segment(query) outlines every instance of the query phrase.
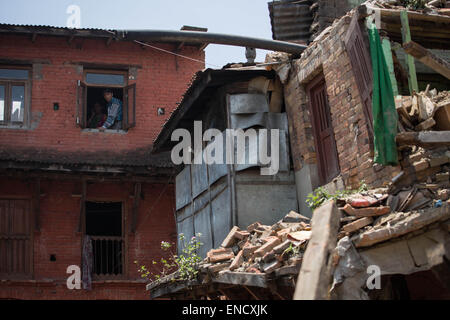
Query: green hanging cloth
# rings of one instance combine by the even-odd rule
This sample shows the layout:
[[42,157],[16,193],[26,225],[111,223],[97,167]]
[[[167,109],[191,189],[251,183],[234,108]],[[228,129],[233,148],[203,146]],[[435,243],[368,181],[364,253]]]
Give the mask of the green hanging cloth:
[[396,110],[394,96],[391,82],[378,31],[373,23],[368,30],[372,65],[373,75],[373,87],[372,106],[374,137],[374,162],[384,165],[397,165],[398,161],[397,146],[395,140],[397,132],[398,115]]

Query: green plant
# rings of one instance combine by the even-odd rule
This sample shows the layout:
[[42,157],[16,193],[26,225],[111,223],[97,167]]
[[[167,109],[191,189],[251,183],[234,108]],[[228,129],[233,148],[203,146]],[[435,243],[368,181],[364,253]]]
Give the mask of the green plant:
[[[183,248],[181,254],[177,255],[172,251],[174,244],[163,241],[161,243],[161,250],[170,256],[167,258],[162,258],[158,261],[153,260],[152,263],[155,267],[160,270],[158,275],[153,273],[144,265],[138,267],[138,271],[141,275],[142,278],[145,278],[151,282],[156,281],[168,275],[173,271],[177,270],[177,277],[173,280],[193,280],[198,274],[198,265],[201,261],[201,257],[197,253],[198,249],[204,244],[200,242],[201,233],[199,233],[193,237],[187,243],[184,234],[180,234],[179,238]],[[133,262],[138,265],[137,261]]]
[[364,192],[368,190],[368,188],[364,181],[362,181],[358,189],[354,190],[339,190],[334,193],[330,193],[326,188],[320,187],[316,189],[312,193],[308,194],[306,201],[305,201],[308,206],[312,209],[319,207],[326,201],[330,199],[336,200],[351,194]]

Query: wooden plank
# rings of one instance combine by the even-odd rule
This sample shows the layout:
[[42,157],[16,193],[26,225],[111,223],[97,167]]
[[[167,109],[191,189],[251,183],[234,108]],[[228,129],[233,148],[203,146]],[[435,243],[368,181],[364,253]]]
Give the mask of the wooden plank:
[[[408,72],[408,82],[411,96],[414,91],[418,93],[418,85],[415,66],[414,59],[411,55],[406,55],[406,61]],[[400,13],[400,17],[402,26],[402,37],[403,43],[411,42],[411,37],[408,19],[408,15],[406,10],[402,10]]]
[[258,287],[267,288],[267,278],[266,274],[262,274],[242,272],[238,272],[224,271],[219,273],[216,277],[212,279],[212,282],[217,283],[222,283],[240,285],[251,286]]
[[437,56],[429,50],[428,50],[419,44],[413,41],[408,41],[410,42],[403,43],[403,47],[406,53],[407,53],[415,58],[425,65],[429,67],[444,76],[448,79],[450,79],[450,63],[444,60]]
[[294,295],[294,300],[328,299],[328,294],[332,278],[332,271],[331,260],[329,258],[336,246],[338,233],[340,225],[341,214],[334,201],[330,200],[320,207],[315,210],[312,219],[312,235],[303,258],[302,265],[298,278]]
[[382,47],[385,59],[388,69],[392,87],[393,91],[394,97],[398,96],[398,87],[397,82],[395,76],[393,60],[390,40],[386,38],[382,38]]
[[[437,221],[444,221],[450,218],[450,206],[444,203],[443,207],[407,213],[403,219],[396,218],[395,222],[391,222],[382,228],[372,229],[361,234],[354,241],[356,248],[366,247],[394,238],[399,237],[403,235],[420,229]],[[392,213],[397,215],[399,213]]]

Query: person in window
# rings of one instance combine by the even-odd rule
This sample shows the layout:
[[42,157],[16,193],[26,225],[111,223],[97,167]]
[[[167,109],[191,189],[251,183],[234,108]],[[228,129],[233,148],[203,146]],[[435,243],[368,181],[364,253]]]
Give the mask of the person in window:
[[102,127],[105,122],[107,118],[107,116],[104,112],[103,106],[100,102],[96,102],[94,106],[94,109],[90,118],[88,122],[89,124],[89,128],[97,128]]
[[106,129],[122,129],[122,116],[123,118],[122,112],[123,106],[122,101],[114,97],[113,98],[113,93],[111,89],[105,89],[103,93],[104,93],[104,98],[107,103],[107,118],[105,122],[98,130],[103,131]]

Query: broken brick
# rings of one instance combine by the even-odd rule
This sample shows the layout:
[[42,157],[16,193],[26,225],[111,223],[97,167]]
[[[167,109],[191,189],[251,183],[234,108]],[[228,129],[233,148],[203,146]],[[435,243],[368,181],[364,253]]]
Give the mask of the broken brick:
[[229,260],[233,258],[234,256],[232,249],[228,248],[221,248],[217,249],[214,249],[210,250],[207,254],[208,261],[211,263],[214,263]]
[[373,218],[371,217],[365,217],[352,222],[347,224],[343,226],[341,230],[344,232],[353,232],[358,230],[366,226],[371,224],[373,222]]
[[250,235],[250,233],[246,231],[237,231],[234,233],[234,237],[240,240],[242,240]]
[[291,228],[286,228],[284,229],[283,229],[277,232],[276,235],[283,240],[286,240],[288,235],[291,231]]
[[430,168],[431,167],[435,167],[440,166],[449,162],[449,161],[448,157],[444,155],[445,156],[437,157],[433,157],[429,159]]
[[263,261],[265,262],[269,262],[275,259],[275,254],[273,250],[271,251],[266,253],[262,258]]
[[279,245],[278,245],[273,249],[276,254],[279,254],[283,253],[286,249],[290,247],[291,243],[291,241],[289,240],[287,240],[285,241]]
[[263,271],[266,273],[270,273],[274,271],[281,266],[281,262],[277,260],[276,261],[269,263],[265,264],[263,267]]
[[273,249],[273,248],[281,243],[280,239],[277,237],[268,237],[267,240],[267,242],[254,252],[254,255],[257,257],[261,257],[265,254]]
[[249,243],[245,245],[242,250],[243,252],[244,257],[247,257],[254,253],[260,246],[253,245],[250,243]]
[[358,209],[353,208],[350,204],[347,204],[342,208],[347,214],[359,217],[377,216],[386,214],[390,213],[390,207],[388,206],[370,207]]
[[301,222],[308,223],[310,222],[310,218],[304,216],[294,211],[290,211],[283,219],[282,222],[291,223],[297,223]]
[[222,263],[214,264],[208,267],[208,270],[212,273],[216,273],[225,269],[229,267],[232,264],[229,262],[224,262],[226,263]]
[[426,158],[421,160],[414,163],[413,164],[414,170],[417,172],[422,171],[428,168],[429,167],[429,163]]
[[262,223],[256,222],[252,224],[247,227],[247,231],[250,233],[251,233],[260,226],[262,225],[260,224]]
[[225,248],[232,247],[236,241],[238,239],[235,237],[235,233],[240,230],[237,226],[234,226],[230,231],[226,238],[223,241],[221,246]]
[[436,181],[440,182],[443,181],[448,181],[449,179],[449,172],[444,172],[446,173],[440,173],[436,174]]
[[240,267],[244,261],[243,254],[243,250],[241,250],[236,256],[230,266],[230,270],[234,270]]

